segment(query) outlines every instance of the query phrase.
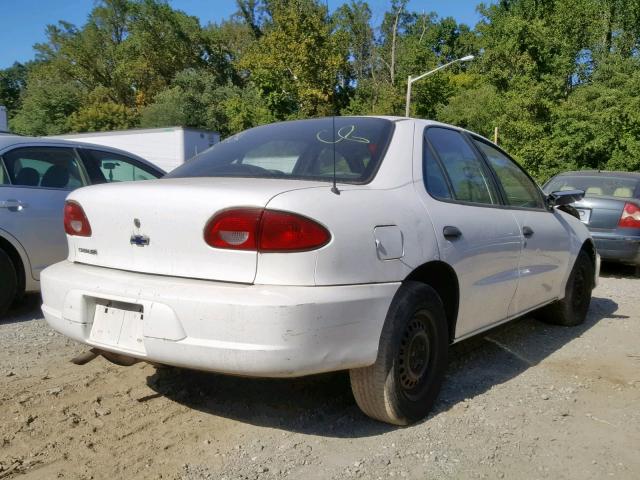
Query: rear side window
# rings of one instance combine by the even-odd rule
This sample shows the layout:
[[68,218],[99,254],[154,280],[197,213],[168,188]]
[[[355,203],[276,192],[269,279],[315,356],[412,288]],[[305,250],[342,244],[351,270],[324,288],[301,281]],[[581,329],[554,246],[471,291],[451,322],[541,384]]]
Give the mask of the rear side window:
[[441,167],[429,145],[425,141],[424,146],[424,159],[423,163],[424,167],[424,175],[427,191],[434,197],[440,199],[452,199],[451,194]]
[[452,186],[454,198],[459,201],[486,204],[498,204],[498,197],[488,171],[476,154],[460,133],[450,129],[431,127],[426,129],[426,137],[436,152]]
[[127,157],[111,152],[95,150],[82,149],[85,166],[92,183],[96,184],[103,183],[146,180],[158,178],[160,175],[141,163]]
[[240,133],[215,145],[192,160],[170,172],[166,177],[228,177],[283,178],[328,181],[332,181],[335,164],[336,180],[345,183],[366,183],[373,178],[385,153],[393,133],[393,122],[384,119],[352,117],[335,117],[277,123],[254,128]]
[[80,167],[79,161],[73,149],[57,147],[27,147],[15,149],[2,155],[11,184],[21,186],[48,188],[73,189],[83,186],[87,184]]
[[511,206],[530,208],[544,208],[544,204],[542,196],[538,188],[528,176],[509,158],[497,149],[482,141],[474,139],[474,143],[483,153],[496,174],[505,192],[507,204]]
[[544,187],[544,192],[549,193],[554,191],[571,190],[577,189],[585,191],[585,196],[590,197],[609,196],[619,198],[640,198],[640,179],[608,176],[584,175],[561,175],[554,178]]

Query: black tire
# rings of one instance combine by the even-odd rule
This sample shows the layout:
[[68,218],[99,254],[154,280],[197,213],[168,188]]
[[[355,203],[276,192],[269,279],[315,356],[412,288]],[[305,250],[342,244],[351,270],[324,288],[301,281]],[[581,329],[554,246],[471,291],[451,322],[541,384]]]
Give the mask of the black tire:
[[376,362],[368,367],[350,370],[351,387],[358,405],[365,414],[377,420],[397,425],[406,425],[426,417],[438,396],[447,366],[449,341],[447,323],[442,301],[433,288],[418,282],[405,282],[395,295],[388,312],[382,332]]
[[581,251],[577,257],[570,275],[567,282],[564,298],[549,305],[541,309],[538,316],[544,321],[548,323],[564,326],[575,326],[583,323],[586,317],[590,304],[592,292],[594,285],[594,267],[591,259],[586,252]]
[[0,249],[0,318],[4,315],[15,299],[18,287],[18,281],[16,271],[13,263],[11,259],[4,250]]

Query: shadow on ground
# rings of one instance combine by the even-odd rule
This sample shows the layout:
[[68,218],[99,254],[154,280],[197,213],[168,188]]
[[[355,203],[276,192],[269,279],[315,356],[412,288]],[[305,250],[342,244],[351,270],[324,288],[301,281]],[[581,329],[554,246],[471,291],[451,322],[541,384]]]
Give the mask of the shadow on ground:
[[41,318],[43,317],[41,310],[42,299],[39,293],[31,293],[25,295],[22,299],[14,304],[3,317],[0,317],[0,324],[6,324],[23,322]]
[[[378,435],[395,428],[369,419],[356,406],[350,390],[348,374],[343,372],[293,379],[256,379],[235,377],[171,368],[160,368],[146,380],[148,385],[157,392],[187,406],[207,413],[256,425],[321,436],[354,438]],[[626,318],[615,315],[618,305],[610,299],[594,298],[586,321],[581,326],[569,328],[548,325],[531,318],[525,318],[490,331],[485,335],[452,346],[450,368],[441,394],[431,416],[449,409],[460,401],[473,398],[527,370],[591,328],[603,318]]]
[[633,266],[620,264],[611,262],[602,262],[601,267],[601,271],[600,273],[602,277],[611,278],[630,278],[628,279],[636,278],[640,276],[640,267]]

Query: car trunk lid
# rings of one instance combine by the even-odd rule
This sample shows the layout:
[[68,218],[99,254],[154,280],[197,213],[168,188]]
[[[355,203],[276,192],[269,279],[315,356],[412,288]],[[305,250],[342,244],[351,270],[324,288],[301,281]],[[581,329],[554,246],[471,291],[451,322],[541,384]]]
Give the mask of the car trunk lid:
[[624,206],[627,201],[633,201],[635,200],[601,196],[591,196],[584,198],[580,201],[573,204],[574,207],[578,209],[581,214],[581,219],[588,225],[590,229],[599,230],[615,230],[621,217]]
[[213,248],[205,243],[203,231],[209,219],[217,212],[232,207],[265,207],[271,198],[287,191],[316,187],[327,183],[290,180],[233,178],[177,178],[138,182],[132,182],[96,186],[75,191],[68,197],[81,205],[91,225],[92,235],[88,237],[69,236],[69,259],[87,264],[144,273],[244,283],[253,283],[256,274],[257,252]]

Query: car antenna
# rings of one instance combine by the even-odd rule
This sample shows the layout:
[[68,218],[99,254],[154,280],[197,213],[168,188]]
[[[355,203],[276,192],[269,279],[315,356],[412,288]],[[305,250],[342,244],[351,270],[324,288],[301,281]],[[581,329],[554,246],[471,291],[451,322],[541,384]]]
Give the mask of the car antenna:
[[331,190],[335,195],[340,195],[340,191],[337,187],[336,176],[336,142],[335,119],[335,115],[332,115],[332,131],[333,163],[333,184]]

